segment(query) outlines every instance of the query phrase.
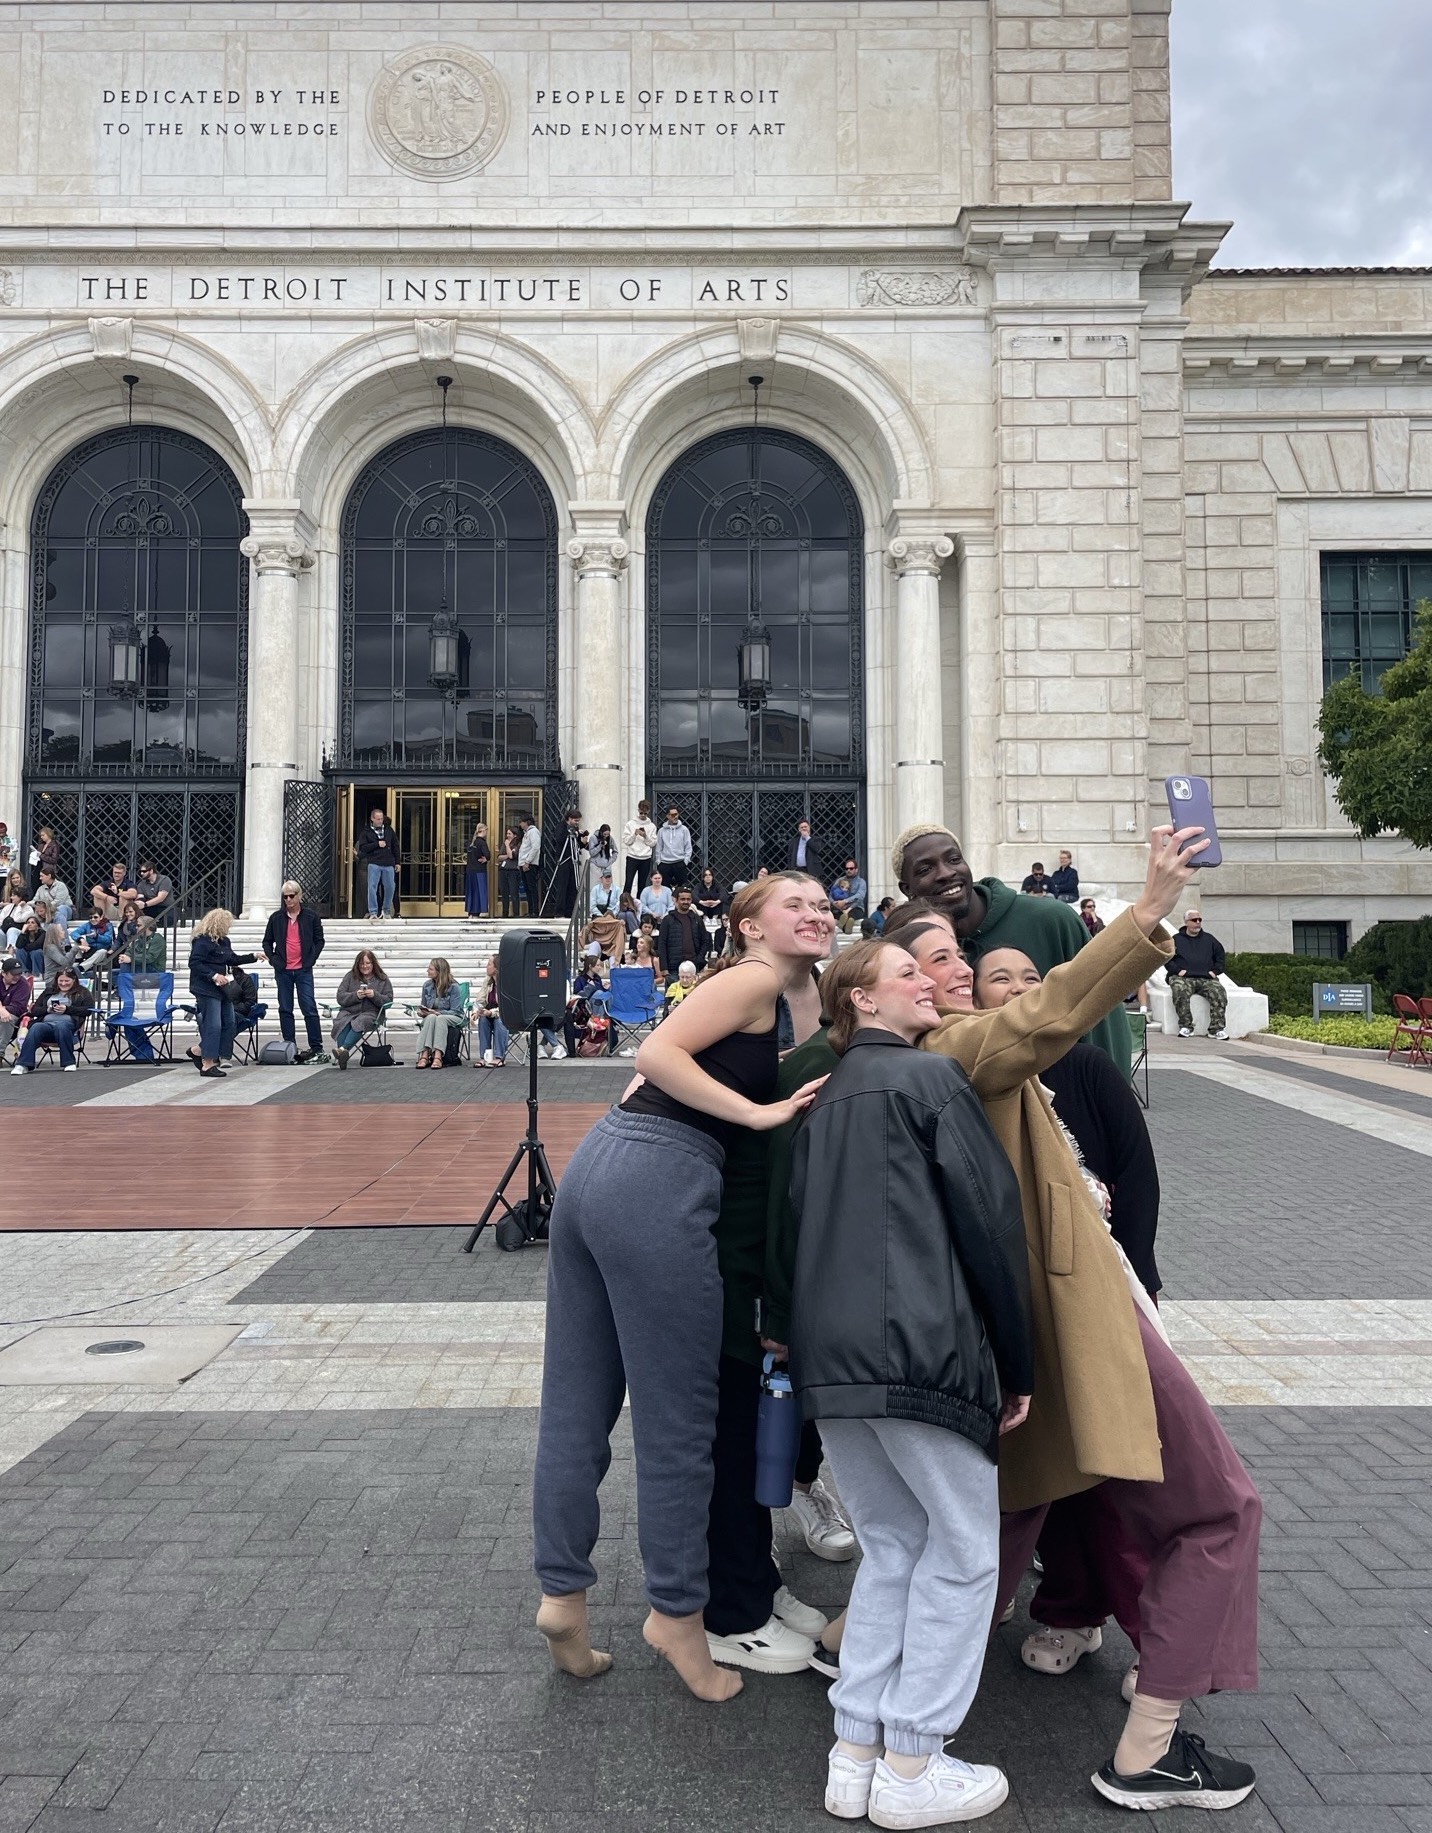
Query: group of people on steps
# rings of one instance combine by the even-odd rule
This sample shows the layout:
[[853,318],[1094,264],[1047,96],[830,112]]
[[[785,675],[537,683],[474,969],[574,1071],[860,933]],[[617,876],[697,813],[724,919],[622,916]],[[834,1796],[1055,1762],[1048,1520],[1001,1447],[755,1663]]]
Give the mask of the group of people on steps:
[[[1129,1808],[1231,1807],[1252,1792],[1254,1772],[1180,1724],[1182,1703],[1218,1690],[1256,1688],[1259,1499],[1251,1478],[1161,1328],[1153,1247],[1158,1173],[1139,1159],[1122,1107],[1129,1053],[1121,1002],[1171,955],[1164,920],[1196,874],[1201,830],[1154,830],[1144,891],[1125,913],[1040,971],[998,880],[976,882],[951,831],[926,823],[899,836],[891,863],[905,899],[879,937],[844,950],[825,970],[835,926],[824,886],[796,869],[753,882],[731,902],[732,950],[640,1048],[633,1085],[577,1148],[551,1215],[545,1368],[533,1495],[539,1628],[559,1669],[592,1680],[612,1664],[592,1642],[587,1608],[611,1434],[629,1394],[649,1642],[699,1699],[720,1703],[741,1690],[740,1668],[782,1673],[811,1664],[836,1677],[824,1806],[835,1816],[908,1829],[974,1819],[999,1807],[1010,1787],[1000,1769],[947,1753],[976,1693],[985,1650],[1038,1546],[1046,1564],[1024,1660],[1047,1674],[1068,1673],[1115,1614],[1139,1655],[1121,1683],[1128,1714],[1116,1747],[1090,1780],[1104,1798]],[[832,1624],[785,1591],[771,1556],[771,1515],[753,1501],[761,1353],[784,1356],[862,1550],[848,1610]],[[687,1201],[633,1217],[623,1194],[666,1179],[679,1158]],[[1043,1078],[1063,1078],[1055,1108]],[[781,1056],[780,1018],[796,1046]]]

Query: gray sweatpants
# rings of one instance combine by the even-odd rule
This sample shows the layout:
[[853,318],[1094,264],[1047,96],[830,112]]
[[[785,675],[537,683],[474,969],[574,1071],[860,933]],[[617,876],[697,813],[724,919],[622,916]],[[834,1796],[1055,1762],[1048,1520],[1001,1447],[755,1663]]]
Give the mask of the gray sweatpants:
[[831,1690],[837,1737],[911,1756],[937,1753],[962,1723],[978,1687],[1000,1565],[997,1466],[969,1440],[939,1427],[899,1420],[822,1418],[818,1423],[828,1459],[862,1550],[841,1648],[840,1677]]
[[720,1205],[724,1151],[716,1141],[679,1121],[612,1110],[585,1136],[561,1180],[550,1224],[544,1372],[533,1498],[535,1567],[547,1596],[589,1589],[597,1577],[590,1558],[600,1529],[599,1487],[611,1462],[610,1435],[629,1391],[637,1480],[637,1526],[649,1602],[666,1616],[692,1615],[707,1605],[707,1538],[724,1293],[712,1233]]

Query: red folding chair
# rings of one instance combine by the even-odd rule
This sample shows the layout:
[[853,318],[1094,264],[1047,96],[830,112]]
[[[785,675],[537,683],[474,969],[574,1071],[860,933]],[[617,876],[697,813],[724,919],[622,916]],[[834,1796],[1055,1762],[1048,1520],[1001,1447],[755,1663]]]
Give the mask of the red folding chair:
[[1406,1053],[1408,1065],[1432,1065],[1426,1048],[1432,1040],[1432,998],[1424,998],[1420,1002],[1408,995],[1399,993],[1392,996],[1397,1023],[1388,1055],[1389,1062],[1395,1055]]

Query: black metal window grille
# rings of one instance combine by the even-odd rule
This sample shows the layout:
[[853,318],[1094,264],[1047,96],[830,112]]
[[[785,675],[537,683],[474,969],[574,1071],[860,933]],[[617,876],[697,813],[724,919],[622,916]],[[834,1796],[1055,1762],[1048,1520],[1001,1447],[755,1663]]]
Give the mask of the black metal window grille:
[[800,819],[810,819],[813,837],[820,845],[827,884],[843,871],[846,859],[854,857],[868,881],[863,849],[863,794],[860,784],[812,786],[762,783],[693,784],[689,779],[663,779],[654,784],[651,794],[658,821],[675,805],[692,832],[694,859],[698,869],[709,864],[722,888],[729,891],[734,883],[751,879],[762,865],[773,871],[785,868]]
[[1360,675],[1366,690],[1374,691],[1384,670],[1405,657],[1410,647],[1413,619],[1418,602],[1432,598],[1432,553],[1325,553],[1320,556],[1324,687],[1350,674]]
[[[653,775],[691,779],[858,777],[863,769],[862,641],[863,533],[858,501],[838,466],[813,444],[782,431],[745,429],[716,435],[691,448],[662,480],[648,517],[649,721]],[[738,648],[744,628],[753,620],[764,624],[771,636],[771,685],[763,707],[748,711],[739,699]]]
[[1292,926],[1292,950],[1295,955],[1335,961],[1343,960],[1347,952],[1349,927],[1347,921],[1293,921]]
[[[111,861],[150,853],[180,888],[226,862],[236,875],[240,849],[247,707],[248,565],[238,546],[247,530],[240,484],[216,452],[184,432],[146,425],[113,429],[75,447],[46,478],[32,517],[32,588],[26,740],[27,813],[31,831],[45,824],[56,831],[65,879],[78,896],[107,873]],[[127,682],[115,680],[115,642],[130,646],[137,663]]]
[[[348,497],[342,520],[341,708],[337,768],[394,776],[456,770],[476,776],[555,773],[557,765],[557,518],[551,496],[535,467],[506,443],[479,431],[434,428],[407,437],[379,453],[362,472]],[[430,679],[432,620],[445,610],[457,622],[457,679],[443,691]]]

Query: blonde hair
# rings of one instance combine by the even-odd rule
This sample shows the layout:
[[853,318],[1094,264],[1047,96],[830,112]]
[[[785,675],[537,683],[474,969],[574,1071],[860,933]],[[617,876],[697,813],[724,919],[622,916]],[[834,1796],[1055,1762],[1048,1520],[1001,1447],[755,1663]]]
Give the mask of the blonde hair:
[[228,909],[216,908],[207,912],[194,926],[193,935],[217,939],[226,939],[233,923],[233,915]]
[[960,851],[960,841],[951,829],[942,823],[926,822],[913,824],[907,827],[897,836],[892,849],[892,871],[897,883],[901,882],[905,853],[915,841],[931,835],[946,836]]
[[842,950],[821,977],[820,984],[823,1016],[829,1021],[828,1040],[836,1055],[843,1055],[856,1031],[859,1015],[850,998],[855,989],[871,990],[879,978],[879,958],[884,950],[901,946],[880,938],[873,938]]

